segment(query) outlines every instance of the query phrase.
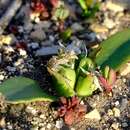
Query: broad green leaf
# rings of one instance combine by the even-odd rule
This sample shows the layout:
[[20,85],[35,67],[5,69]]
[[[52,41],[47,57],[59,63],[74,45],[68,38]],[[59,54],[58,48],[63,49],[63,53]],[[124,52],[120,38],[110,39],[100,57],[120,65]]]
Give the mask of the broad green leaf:
[[26,103],[36,101],[52,101],[56,99],[52,96],[50,96],[43,91],[40,87],[37,82],[31,79],[23,77],[14,77],[9,79],[4,82],[3,83],[0,87],[0,93],[2,93],[5,97],[7,101],[7,102],[15,104],[20,103]]
[[87,5],[85,0],[78,0],[78,1],[80,5],[83,10],[87,10]]
[[78,1],[80,5],[83,10],[83,14],[82,15],[87,18],[92,17],[93,17],[98,10],[99,10],[100,4],[97,0],[78,0]]
[[72,29],[69,28],[67,29],[63,32],[60,34],[60,36],[63,40],[65,42],[70,39],[70,38],[72,34]]
[[101,43],[100,47],[101,47],[100,51],[98,52],[95,58],[95,63],[96,61],[97,65],[102,67],[103,69],[105,66],[109,66],[109,67],[114,69],[114,70],[118,71],[122,66],[123,65],[129,61],[130,61],[130,29],[125,29],[125,30],[114,35],[109,38]]
[[49,72],[52,76],[53,82],[53,86],[54,86],[56,90],[58,95],[61,96],[69,97],[74,96],[75,92],[74,93],[74,88],[76,77],[75,71],[74,70],[69,68],[64,68],[63,66],[59,72],[55,72],[48,69]]
[[94,65],[93,61],[89,58],[85,56],[86,57],[84,57],[80,60],[79,65],[76,71],[77,76],[78,78],[78,74],[79,76],[82,72],[81,68],[85,70],[85,71],[89,71],[93,69],[94,69]]
[[93,76],[89,75],[84,77],[83,76],[79,76],[78,79],[76,86],[76,91],[78,96],[88,96],[92,95],[92,94],[95,89],[93,89],[93,83],[94,79]]

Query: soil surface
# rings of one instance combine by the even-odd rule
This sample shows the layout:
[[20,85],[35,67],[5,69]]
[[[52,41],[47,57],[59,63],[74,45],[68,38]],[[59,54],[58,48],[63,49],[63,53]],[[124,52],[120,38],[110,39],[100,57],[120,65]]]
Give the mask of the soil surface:
[[[11,105],[6,103],[1,96],[0,105],[0,130],[60,130],[58,129],[65,130],[130,130],[130,73],[125,76],[118,76],[112,92],[109,96],[105,93],[97,93],[90,97],[82,99],[82,103],[90,106],[91,110],[97,109],[101,116],[101,120],[96,120],[84,119],[77,122],[70,126],[66,126],[62,118],[57,118],[57,112],[55,108],[51,103],[47,102],[36,102],[25,104]],[[20,8],[16,13],[10,23],[4,31],[4,35],[10,35],[13,40],[10,44],[0,44],[0,83],[11,77],[18,76],[24,76],[38,81],[41,87],[48,92],[53,95],[55,95],[55,91],[52,86],[50,77],[48,73],[46,68],[47,62],[53,55],[42,55],[41,49],[48,47],[52,47],[55,45],[59,45],[59,43],[64,43],[60,36],[59,27],[59,23],[55,21],[50,18],[45,20],[31,20],[30,15],[30,6],[31,2],[29,0],[28,2],[24,2]],[[97,12],[95,17],[90,19],[84,19],[79,15],[82,11],[78,3],[74,0],[68,0],[64,2],[70,11],[70,15],[65,21],[65,28],[71,28],[73,32],[69,42],[65,43],[66,44],[73,42],[84,42],[89,52],[91,47],[97,44],[106,39],[117,32],[121,31],[125,28],[130,27],[130,13],[128,9],[123,6],[117,7],[118,3],[114,3],[113,8],[110,8],[110,0],[105,1],[103,0],[101,1],[100,10]],[[5,12],[0,5],[0,15]]]

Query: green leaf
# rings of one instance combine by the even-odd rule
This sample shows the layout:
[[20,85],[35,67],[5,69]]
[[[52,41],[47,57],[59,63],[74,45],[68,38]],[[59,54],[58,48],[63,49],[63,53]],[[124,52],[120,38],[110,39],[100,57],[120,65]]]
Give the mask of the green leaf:
[[79,76],[78,79],[76,86],[76,91],[78,96],[88,96],[92,95],[93,91],[95,91],[95,87],[93,90],[93,83],[94,79],[93,76],[89,75],[85,76],[86,77],[82,76]]
[[125,29],[125,30],[114,35],[109,38],[101,43],[100,47],[101,47],[100,51],[98,52],[95,58],[95,62],[96,62],[98,66],[101,66],[101,68],[105,68],[103,67],[108,66],[113,69],[117,71],[126,63],[130,60],[130,29]]
[[55,9],[53,16],[53,19],[58,20],[65,20],[69,15],[69,10],[62,5],[60,7]]
[[3,83],[0,87],[0,91],[5,97],[7,101],[7,102],[15,104],[22,103],[26,103],[36,101],[54,101],[56,97],[50,96],[43,91],[40,87],[37,82],[31,79],[23,77],[14,77],[9,79],[4,82]]
[[63,40],[65,42],[69,40],[72,34],[72,29],[71,28],[67,28],[65,31],[60,34],[60,36]]
[[78,1],[80,5],[83,10],[87,10],[87,5],[85,0],[78,0]]
[[58,95],[61,96],[69,97],[74,96],[75,92],[74,93],[74,88],[76,77],[75,71],[74,70],[70,68],[62,67],[60,71],[59,72],[55,72],[50,70],[48,70],[51,75],[52,75],[53,83],[54,86],[56,90]]
[[78,74],[79,76],[82,72],[81,68],[85,70],[85,71],[89,71],[93,69],[94,69],[94,65],[93,61],[89,58],[85,56],[80,60],[79,65],[76,71],[77,76],[78,78]]

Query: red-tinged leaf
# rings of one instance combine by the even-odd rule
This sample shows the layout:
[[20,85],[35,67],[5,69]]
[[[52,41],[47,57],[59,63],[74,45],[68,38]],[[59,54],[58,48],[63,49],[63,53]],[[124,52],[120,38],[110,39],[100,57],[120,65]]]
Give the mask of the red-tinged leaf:
[[79,101],[78,97],[74,96],[75,97],[72,97],[71,101],[72,105],[71,103],[72,107],[73,107],[79,104],[80,101]]
[[16,49],[22,49],[27,50],[27,44],[24,42],[19,42],[17,43],[16,44]]
[[67,110],[63,105],[62,108],[61,106],[58,110],[58,115],[59,117],[63,117],[65,114]]
[[109,73],[108,82],[111,86],[112,85],[115,83],[116,79],[116,72],[112,69],[110,69]]
[[70,109],[72,107],[71,100],[72,99],[68,99],[68,104],[67,108]]
[[106,90],[108,93],[112,91],[113,86],[111,85],[106,85],[108,86],[104,86]]
[[18,34],[18,30],[17,26],[13,25],[12,24],[9,28],[9,31],[10,29],[11,33],[16,34]]
[[105,77],[100,76],[99,78],[100,84],[104,87],[107,92],[111,92],[112,90],[112,85],[111,85],[107,82],[109,81],[104,78]]
[[81,104],[77,106],[74,108],[75,118],[75,120],[76,122],[81,120],[84,116],[86,112],[86,106],[85,105],[81,105]]
[[33,11],[41,13],[41,12],[46,11],[46,7],[45,6],[41,1],[36,1],[38,2],[33,2],[31,8],[32,6],[32,9]]
[[[67,98],[61,97],[60,100],[61,98],[60,103],[61,105],[58,110],[58,116],[60,117],[64,117],[64,120],[66,124],[70,125],[74,123],[75,121],[79,121],[83,116],[86,112],[86,107],[85,105],[81,105],[80,103],[80,99],[79,101],[78,97],[75,96],[71,98]],[[67,100],[67,104],[66,102]]]
[[99,80],[101,85],[103,86],[107,86],[108,84],[107,80],[103,77],[101,76],[99,76]]
[[67,99],[64,97],[60,97],[60,100],[63,105],[66,105],[67,103]]
[[74,121],[74,116],[75,114],[72,109],[68,111],[67,110],[66,116],[65,114],[64,120],[67,125],[72,125]]
[[64,24],[63,20],[62,22],[61,20],[59,23],[59,31],[62,32],[64,31],[64,26],[65,28]]
[[59,3],[59,0],[50,0],[50,2],[55,9],[58,5]]
[[47,11],[43,11],[42,13],[41,11],[40,18],[39,16],[40,20],[44,20],[48,18],[49,17],[49,13]]
[[81,105],[80,103],[78,111],[81,113],[84,112],[82,113],[86,112],[86,106],[85,105]]

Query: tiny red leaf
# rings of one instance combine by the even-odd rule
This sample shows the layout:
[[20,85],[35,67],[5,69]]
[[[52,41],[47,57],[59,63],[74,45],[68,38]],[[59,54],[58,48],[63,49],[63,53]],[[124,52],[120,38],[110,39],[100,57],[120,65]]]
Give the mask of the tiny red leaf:
[[58,111],[58,116],[63,117],[65,114],[67,110],[64,106],[63,106],[59,108]]
[[75,96],[71,98],[67,98],[61,97],[60,100],[60,105],[61,105],[58,109],[58,115],[59,117],[63,117],[66,124],[69,125],[73,124],[74,121],[79,121],[83,116],[86,112],[86,105],[81,105],[80,103],[80,99],[79,101],[78,97]]
[[60,100],[63,105],[66,105],[67,103],[67,99],[64,97],[60,97]]
[[107,81],[104,77],[100,76],[99,78],[100,84],[104,87],[107,92],[111,92],[112,90],[112,85],[109,84],[108,79]]
[[71,105],[72,107],[78,105],[80,101],[79,101],[78,97],[74,96],[73,98],[72,96],[71,102],[72,104]]
[[27,44],[24,42],[19,42],[17,43],[16,44],[16,49],[22,49],[27,50]]
[[74,121],[74,113],[72,109],[68,111],[67,111],[64,118],[66,124],[68,125],[72,125]]
[[109,73],[108,81],[110,85],[113,85],[115,83],[116,79],[116,73],[112,68]]
[[11,33],[16,34],[18,33],[18,29],[17,26],[13,25],[12,24],[9,28],[9,31],[10,29]]
[[59,1],[60,0],[50,0],[50,2],[55,9],[58,5]]
[[31,6],[33,11],[41,13],[41,12],[46,11],[46,8],[44,4],[40,1],[36,1],[31,4],[33,6]]

